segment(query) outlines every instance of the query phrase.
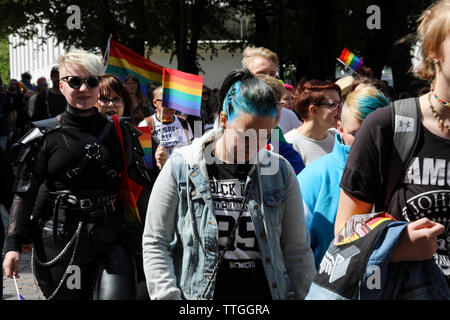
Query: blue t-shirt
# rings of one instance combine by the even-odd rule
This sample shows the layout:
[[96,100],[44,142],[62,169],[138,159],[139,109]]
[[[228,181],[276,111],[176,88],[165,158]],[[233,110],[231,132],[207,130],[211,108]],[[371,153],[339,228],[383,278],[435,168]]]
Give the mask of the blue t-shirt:
[[342,144],[339,134],[335,135],[335,144],[332,152],[317,159],[308,166],[297,176],[304,204],[306,222],[310,233],[310,245],[314,255],[317,269],[334,236],[334,227],[341,189],[339,185],[350,149],[350,147]]

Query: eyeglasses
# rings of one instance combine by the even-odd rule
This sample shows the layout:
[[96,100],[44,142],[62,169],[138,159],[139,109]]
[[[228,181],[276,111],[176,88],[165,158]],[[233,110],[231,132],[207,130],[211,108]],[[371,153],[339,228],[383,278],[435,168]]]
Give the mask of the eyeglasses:
[[326,102],[318,103],[317,105],[319,106],[324,105],[329,108],[331,109],[335,109],[335,110],[340,108],[342,106],[342,102],[340,101],[334,101],[330,102]]
[[81,78],[77,76],[67,76],[60,79],[63,80],[67,82],[72,89],[77,89],[81,88],[82,84],[85,83],[88,88],[92,89],[96,88],[99,84],[100,78],[100,76],[89,76],[88,78],[84,79]]
[[114,97],[113,99],[109,99],[105,97],[100,97],[98,100],[99,104],[104,105],[102,106],[106,106],[108,105],[112,102],[114,106],[119,107],[122,105],[122,99],[119,97]]

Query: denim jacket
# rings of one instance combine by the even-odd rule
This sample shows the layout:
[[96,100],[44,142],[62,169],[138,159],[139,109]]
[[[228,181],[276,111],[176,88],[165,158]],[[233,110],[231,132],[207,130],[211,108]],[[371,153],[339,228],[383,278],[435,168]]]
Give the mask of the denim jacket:
[[[218,139],[221,134],[220,130],[211,130],[202,137],[194,140],[192,144],[176,150],[165,165],[154,185],[149,203],[143,238],[143,249],[144,269],[148,288],[151,299],[212,299],[216,280],[212,276],[218,257],[218,226],[215,216],[213,199],[211,194],[204,152],[205,145]],[[314,259],[309,244],[309,236],[304,217],[300,192],[293,169],[285,159],[266,150],[261,150],[258,154],[259,158],[249,193],[248,205],[254,227],[267,280],[273,299],[286,299],[286,284],[284,273],[285,269],[295,288],[296,298],[304,298],[315,275]],[[204,291],[211,278],[211,282],[203,297]]]
[[357,288],[354,292],[352,297],[345,297],[338,292],[341,290],[332,290],[313,282],[306,298],[308,300],[349,300],[350,298],[354,300],[448,300],[450,297],[450,292],[446,281],[441,271],[433,259],[423,261],[392,263],[390,261],[393,251],[401,234],[407,226],[407,222],[394,221],[386,225],[369,256],[362,273]]

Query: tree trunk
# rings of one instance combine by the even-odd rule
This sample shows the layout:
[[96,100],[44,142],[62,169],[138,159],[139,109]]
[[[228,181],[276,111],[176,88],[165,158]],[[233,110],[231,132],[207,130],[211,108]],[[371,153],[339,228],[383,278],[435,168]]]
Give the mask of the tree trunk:
[[[178,37],[176,37],[176,53],[178,61],[178,69],[182,71],[194,74],[198,74],[199,70],[197,63],[198,42],[202,26],[202,17],[206,3],[200,0],[196,0],[194,4],[188,7],[184,1],[179,1],[179,22]],[[190,29],[190,38],[188,42],[189,32]]]
[[335,77],[337,50],[337,30],[336,26],[337,22],[336,13],[338,5],[337,1],[321,1],[311,0],[312,15],[311,22],[312,44],[311,48],[304,47],[299,50],[297,55],[296,72],[297,81],[303,78],[325,80],[329,79],[334,81]]

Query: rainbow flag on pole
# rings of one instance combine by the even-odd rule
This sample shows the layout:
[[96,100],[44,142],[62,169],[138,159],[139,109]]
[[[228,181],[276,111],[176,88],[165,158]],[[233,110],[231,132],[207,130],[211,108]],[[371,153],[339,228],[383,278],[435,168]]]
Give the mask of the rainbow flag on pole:
[[146,89],[149,82],[162,83],[162,77],[163,67],[153,62],[138,54],[132,50],[116,41],[111,36],[109,39],[105,55],[106,59],[106,66],[104,72],[115,75],[124,80],[128,74],[135,74],[140,79],[141,90],[146,94]]
[[151,129],[150,125],[145,127],[135,127],[143,134],[137,138],[139,139],[142,148],[144,152],[144,156],[143,158],[147,169],[149,170],[153,168],[153,163],[152,144]]
[[179,111],[183,113],[200,117],[203,85],[203,76],[200,76],[183,72],[175,69],[163,68],[163,91],[162,106],[171,108]]
[[363,66],[364,62],[361,58],[357,56],[346,48],[344,48],[338,60],[339,61],[345,65],[351,68],[354,72],[358,72],[361,68]]

